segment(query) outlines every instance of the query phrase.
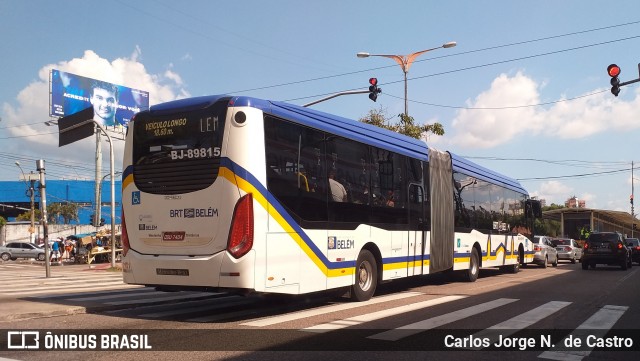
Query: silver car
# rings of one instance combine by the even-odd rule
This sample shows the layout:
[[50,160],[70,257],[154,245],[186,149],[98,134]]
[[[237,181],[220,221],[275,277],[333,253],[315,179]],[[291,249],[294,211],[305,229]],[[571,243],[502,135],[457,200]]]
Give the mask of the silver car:
[[14,260],[18,258],[34,258],[39,261],[44,261],[45,257],[45,250],[39,247],[34,244],[23,242],[10,242],[4,246],[0,246],[0,257],[3,261]]
[[558,261],[558,256],[557,251],[553,243],[551,238],[546,236],[534,236],[533,243],[535,253],[533,262],[540,265],[541,267],[546,268],[549,263],[551,263],[553,267],[557,267]]
[[569,260],[574,264],[582,258],[582,248],[578,245],[574,239],[568,238],[557,238],[552,241],[555,245],[557,252],[559,260]]

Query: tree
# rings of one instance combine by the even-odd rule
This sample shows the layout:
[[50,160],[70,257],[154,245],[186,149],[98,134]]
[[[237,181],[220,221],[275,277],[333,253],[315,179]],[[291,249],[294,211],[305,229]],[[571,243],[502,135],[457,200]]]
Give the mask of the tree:
[[[31,215],[30,211],[27,211],[20,214],[16,217],[16,221],[30,221],[31,219]],[[34,213],[34,217],[37,223],[40,221],[38,221],[41,217],[41,213],[39,209],[35,209]]]
[[[554,236],[561,236],[561,222],[548,219],[536,219],[534,227],[536,234]],[[547,211],[552,210],[564,208],[565,207],[561,205],[551,204],[550,206],[546,206],[542,208],[543,211]]]
[[[78,213],[79,207],[77,203],[52,203],[47,206],[47,222],[51,224],[59,224],[61,219],[63,224],[69,224],[73,221],[78,221],[79,219]],[[29,221],[31,218],[30,210],[21,214],[16,217],[16,221]],[[41,219],[41,212],[37,208],[34,213],[36,221],[37,220]]]
[[7,221],[4,217],[0,216],[0,229],[1,229],[6,225]]
[[48,206],[47,207],[48,222],[55,224],[60,223],[60,218],[62,218],[62,224],[68,224],[72,221],[78,221],[78,205],[75,203],[71,203],[67,202],[65,203],[53,203]]
[[393,131],[402,134],[418,139],[422,139],[427,137],[429,133],[441,136],[445,134],[442,124],[436,122],[432,124],[416,125],[413,117],[405,114],[399,114],[400,121],[397,123],[392,123],[389,121],[393,118],[388,116],[386,109],[381,107],[378,109],[373,109],[364,117],[358,120],[359,121]]

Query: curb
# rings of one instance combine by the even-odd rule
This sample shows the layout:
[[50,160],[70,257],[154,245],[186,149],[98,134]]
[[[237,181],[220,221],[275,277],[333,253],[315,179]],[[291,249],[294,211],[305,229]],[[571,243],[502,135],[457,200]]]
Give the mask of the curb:
[[64,309],[47,311],[37,312],[22,313],[7,315],[0,316],[0,322],[4,322],[21,321],[30,319],[50,317],[66,316],[71,315],[88,313],[88,309],[83,306],[75,306]]

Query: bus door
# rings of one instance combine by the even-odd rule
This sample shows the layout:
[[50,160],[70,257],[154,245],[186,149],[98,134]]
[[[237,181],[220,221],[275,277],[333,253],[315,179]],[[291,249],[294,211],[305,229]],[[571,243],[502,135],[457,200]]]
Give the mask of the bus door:
[[408,276],[416,275],[424,273],[423,265],[425,256],[423,251],[426,240],[426,222],[425,218],[424,205],[425,194],[422,185],[418,184],[410,184],[408,194],[409,198],[408,202],[409,216],[408,249]]

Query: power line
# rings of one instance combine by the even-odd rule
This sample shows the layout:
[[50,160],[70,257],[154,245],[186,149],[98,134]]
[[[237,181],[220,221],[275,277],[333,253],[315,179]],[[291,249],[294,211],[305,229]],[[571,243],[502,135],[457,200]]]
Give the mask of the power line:
[[[573,160],[547,160],[531,158],[511,158],[491,157],[463,156],[464,158],[471,159],[500,160],[498,161],[526,161],[547,163],[557,165],[578,167],[587,168],[593,168],[597,165],[603,165],[607,166],[616,164],[619,165],[631,165],[631,162],[619,161],[595,161]],[[578,174],[555,176],[520,178],[516,178],[516,180],[521,181],[543,180],[571,178],[579,178],[593,176],[600,176],[632,171],[631,168],[617,169],[611,170]]]
[[[597,43],[575,47],[559,50],[520,57],[488,63],[431,74],[423,76],[408,78],[406,81],[420,79],[448,74],[476,69],[486,67],[512,62],[529,59],[572,51],[624,41],[640,38],[640,35],[613,40]],[[493,107],[466,107],[436,104],[416,101],[408,99],[410,101],[416,103],[446,108],[478,110],[494,110],[509,109],[540,106],[564,102],[587,97],[602,93],[605,91],[600,91],[589,94],[572,98],[536,104],[515,106]],[[301,100],[329,95],[338,92],[333,92],[313,96],[309,96],[289,99],[284,101]],[[403,82],[405,80],[399,80],[384,83],[380,83],[381,86]],[[297,83],[306,82],[307,81],[301,81]],[[399,99],[401,97],[392,96]],[[355,89],[343,90],[350,91]],[[455,56],[455,54],[446,56]]]
[[540,180],[558,179],[569,178],[585,177],[592,176],[598,176],[603,175],[614,174],[624,172],[629,172],[631,169],[620,169],[618,170],[598,172],[579,174],[570,175],[556,176],[541,177],[523,178],[515,178],[519,181]]

